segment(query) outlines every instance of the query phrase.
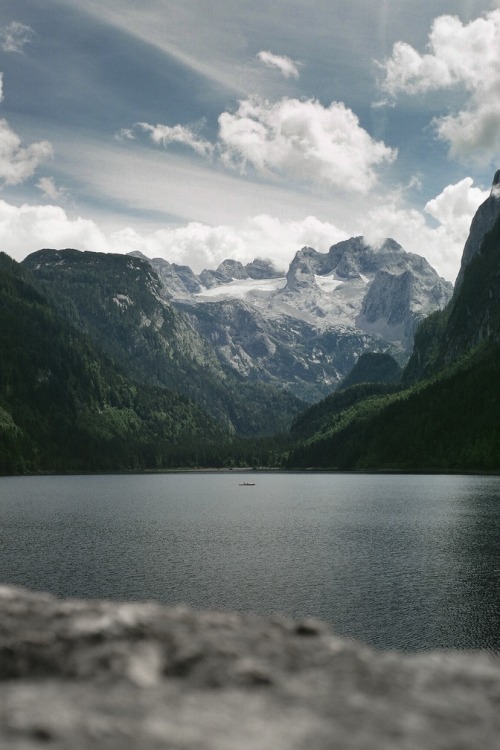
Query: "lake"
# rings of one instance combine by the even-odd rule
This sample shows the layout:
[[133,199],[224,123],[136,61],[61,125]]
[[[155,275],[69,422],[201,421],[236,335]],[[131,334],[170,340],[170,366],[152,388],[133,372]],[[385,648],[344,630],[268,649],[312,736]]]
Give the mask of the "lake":
[[[138,475],[21,477],[0,478],[0,581],[71,597],[127,599],[152,599],[168,604],[185,603],[200,607],[272,614],[280,613],[297,618],[312,616],[328,621],[337,633],[354,637],[382,649],[477,648],[500,651],[500,477],[454,476],[215,472],[201,473]],[[255,486],[239,486],[244,481],[255,482]]]

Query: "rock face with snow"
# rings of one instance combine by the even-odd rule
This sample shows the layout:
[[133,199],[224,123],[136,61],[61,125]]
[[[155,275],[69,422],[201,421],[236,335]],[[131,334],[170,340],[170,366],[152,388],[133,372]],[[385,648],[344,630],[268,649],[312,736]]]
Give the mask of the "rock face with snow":
[[49,747],[76,750],[106,750],[178,748],[185,750],[367,750],[449,750],[500,749],[500,667],[498,659],[489,654],[442,652],[408,655],[378,652],[333,635],[324,624],[307,620],[298,623],[278,616],[271,620],[229,613],[199,612],[186,608],[166,609],[152,603],[61,601],[51,596],[8,587],[0,587],[0,747],[11,750],[35,750]]
[[220,361],[246,379],[264,381],[289,390],[302,399],[310,402],[321,399],[335,387],[352,368],[361,354],[367,351],[391,353],[402,362],[410,354],[416,325],[430,313],[445,306],[452,294],[452,284],[441,279],[423,257],[406,252],[393,240],[388,239],[378,248],[372,248],[359,237],[335,244],[326,254],[306,246],[295,254],[286,274],[280,274],[269,261],[257,260],[245,265],[227,258],[216,270],[204,270],[198,277],[185,267],[157,259],[151,261],[174,305],[188,315],[192,323],[214,348]]

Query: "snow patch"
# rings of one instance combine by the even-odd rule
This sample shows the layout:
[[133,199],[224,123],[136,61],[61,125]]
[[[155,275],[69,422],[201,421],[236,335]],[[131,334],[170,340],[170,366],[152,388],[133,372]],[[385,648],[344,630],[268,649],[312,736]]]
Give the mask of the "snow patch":
[[256,280],[252,279],[246,280],[235,280],[226,284],[205,290],[194,295],[196,297],[202,299],[229,298],[243,299],[253,292],[270,293],[283,289],[287,281],[284,276],[279,278]]

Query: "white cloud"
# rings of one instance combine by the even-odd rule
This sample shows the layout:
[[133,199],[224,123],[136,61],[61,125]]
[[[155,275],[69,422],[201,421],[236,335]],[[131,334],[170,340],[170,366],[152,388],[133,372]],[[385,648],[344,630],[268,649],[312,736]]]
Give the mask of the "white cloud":
[[282,221],[265,213],[249,219],[244,225],[237,227],[223,225],[214,227],[197,222],[192,222],[185,226],[173,229],[162,229],[143,236],[130,228],[112,234],[110,240],[114,247],[121,252],[139,250],[150,257],[162,257],[171,262],[190,265],[197,273],[204,268],[216,268],[225,258],[232,258],[245,263],[259,257],[271,258],[279,268],[286,268],[296,251],[306,244],[325,252],[332,244],[346,238],[347,234],[333,225],[310,216],[300,221]]
[[286,56],[279,56],[267,51],[261,51],[257,54],[257,58],[267,67],[277,69],[286,78],[299,78],[299,67],[300,63]]
[[0,28],[0,46],[3,51],[8,52],[22,53],[25,45],[33,41],[36,35],[33,29],[17,21],[13,21],[8,25]]
[[[298,249],[305,245],[313,247],[322,252],[351,235],[334,225],[310,215],[300,220],[283,220],[268,214],[259,214],[237,226],[226,224],[216,226],[195,222],[174,228],[165,228],[150,232],[140,232],[129,227],[114,232],[105,232],[92,221],[81,217],[71,219],[62,208],[52,205],[41,205],[16,207],[0,200],[0,247],[19,261],[32,251],[45,247],[74,247],[81,250],[124,253],[139,250],[149,257],[162,257],[169,261],[191,266],[196,273],[205,268],[214,268],[227,257],[246,263],[257,257],[271,258],[279,268],[285,269]],[[364,235],[367,241],[377,247],[386,237],[392,237],[408,251],[424,256],[446,279],[454,280],[459,268],[463,249],[474,213],[489,193],[473,186],[471,177],[448,186],[421,211],[402,207],[398,195],[365,214],[355,232]],[[438,226],[431,226],[425,217],[436,221]]]
[[130,140],[135,140],[135,134],[131,128],[122,128],[117,132],[115,133],[114,138],[119,141]]
[[36,187],[48,198],[52,200],[57,200],[65,196],[65,191],[57,187],[55,183],[54,178],[50,177],[41,177],[36,184]]
[[284,221],[266,214],[255,216],[238,227],[226,225],[215,226],[194,222],[175,228],[166,228],[147,233],[141,233],[129,227],[115,232],[105,233],[93,221],[82,218],[70,218],[62,207],[51,205],[23,205],[18,208],[0,199],[0,248],[19,261],[28,254],[43,247],[63,248],[70,247],[82,250],[125,253],[138,250],[150,257],[162,257],[171,262],[190,265],[197,273],[204,268],[216,268],[226,257],[248,262],[258,257],[272,258],[278,267],[285,269],[298,249],[307,244],[325,252],[334,243],[346,238],[347,234],[333,225],[310,216],[298,221]]
[[106,252],[111,249],[110,244],[94,222],[82,218],[70,219],[62,208],[51,205],[23,205],[18,208],[0,199],[0,248],[17,260],[22,260],[29,253],[45,247],[58,248],[72,247],[84,250],[94,250]]
[[[454,116],[450,115],[437,119],[435,123],[439,137],[450,144],[450,156],[460,158],[471,158],[480,163],[488,163],[498,159],[500,155],[500,101],[494,99],[481,101],[475,96],[471,109],[463,111]],[[493,96],[498,96],[500,92],[492,92]]]
[[46,141],[35,143],[23,148],[19,137],[9,126],[6,120],[0,118],[0,181],[8,185],[16,185],[30,178],[41,163],[47,160],[52,154],[52,145]]
[[[191,128],[181,125],[176,125],[172,127],[162,124],[152,125],[145,122],[139,122],[134,126],[148,133],[154,144],[166,146],[172,143],[176,143],[181,144],[192,149],[201,156],[210,156],[213,151],[213,145],[207,141],[199,137]],[[129,138],[133,137],[133,133],[125,128],[120,131],[121,138]]]
[[394,45],[392,56],[381,65],[383,75],[382,88],[394,97],[402,93],[409,95],[422,94],[429,91],[455,88],[465,90],[466,98],[461,111],[433,120],[439,137],[450,144],[450,155],[456,157],[473,158],[486,163],[500,156],[500,106],[498,102],[500,95],[500,9],[496,9],[464,25],[456,16],[442,16],[435,19],[429,37],[428,52],[421,54],[403,41]]
[[449,231],[460,237],[467,236],[472,219],[480,204],[488,198],[489,192],[473,186],[473,179],[468,177],[455,184],[447,186],[438,196],[427,203],[424,210],[435,219]]
[[261,173],[269,176],[278,174],[327,183],[339,188],[365,194],[375,183],[377,178],[375,168],[384,163],[391,163],[396,157],[396,151],[388,147],[382,141],[376,141],[361,127],[355,114],[342,103],[332,102],[329,107],[324,107],[316,100],[302,101],[286,97],[273,104],[255,97],[240,102],[238,110],[233,114],[226,112],[219,116],[219,135],[222,158],[226,164],[239,166],[243,172],[249,163]]
[[[459,269],[464,245],[468,235],[472,219],[479,206],[490,194],[472,186],[473,182],[471,178],[466,178],[457,183],[446,187],[438,196],[427,203],[423,213],[415,209],[400,208],[397,199],[389,200],[384,206],[371,210],[363,219],[363,233],[367,241],[377,247],[386,237],[392,237],[402,245],[405,250],[424,256],[429,262],[442,276],[453,281]],[[425,213],[438,222],[438,227],[432,227],[427,223]]]

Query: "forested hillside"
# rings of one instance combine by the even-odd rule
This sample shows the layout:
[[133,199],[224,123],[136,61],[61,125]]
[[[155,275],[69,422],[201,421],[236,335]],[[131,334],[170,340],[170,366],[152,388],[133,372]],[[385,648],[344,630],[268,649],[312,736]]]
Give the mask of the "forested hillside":
[[208,340],[203,339],[191,324],[188,317],[172,307],[156,273],[147,261],[139,257],[67,250],[42,250],[28,256],[21,264],[33,274],[34,281],[48,298],[61,316],[85,333],[129,376],[138,382],[172,389],[192,399],[211,415],[223,428],[242,436],[255,436],[288,429],[294,416],[305,404],[285,390],[279,390],[268,384],[247,380],[220,364]]
[[104,470],[169,467],[213,460],[206,458],[207,445],[223,441],[226,436],[208,414],[188,399],[166,389],[136,385],[91,343],[88,337],[60,318],[44,297],[34,289],[24,271],[6,255],[0,253],[0,473],[17,473],[25,471]]
[[[402,391],[384,395],[370,395],[357,401],[350,407],[325,418],[318,424],[319,430],[292,450],[288,462],[290,468],[316,467],[349,470],[465,470],[500,471],[500,345],[484,344],[473,353],[441,374]],[[343,393],[344,398],[363,386],[355,386]]]

